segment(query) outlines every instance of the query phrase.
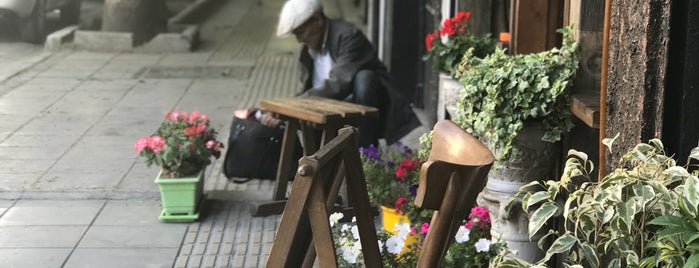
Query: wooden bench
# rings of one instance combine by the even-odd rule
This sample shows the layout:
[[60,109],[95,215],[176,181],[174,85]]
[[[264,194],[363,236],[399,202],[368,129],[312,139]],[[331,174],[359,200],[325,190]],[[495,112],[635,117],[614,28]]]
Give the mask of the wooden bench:
[[[298,130],[300,129],[304,146],[303,155],[307,156],[314,153],[325,144],[336,136],[339,129],[348,125],[358,127],[366,117],[378,117],[378,109],[353,103],[318,97],[308,97],[306,98],[286,98],[262,99],[259,103],[259,108],[272,113],[286,122],[286,126],[283,138],[280,159],[277,171],[275,187],[271,201],[251,204],[250,213],[254,216],[262,216],[273,215],[281,213],[286,203],[286,194],[288,181],[292,174],[291,163],[299,159],[293,159]],[[321,133],[320,143],[318,145],[317,132]]]

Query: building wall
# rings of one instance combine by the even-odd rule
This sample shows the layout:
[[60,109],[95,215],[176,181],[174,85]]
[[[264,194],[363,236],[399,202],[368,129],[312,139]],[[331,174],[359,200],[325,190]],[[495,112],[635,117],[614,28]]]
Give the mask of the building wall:
[[670,0],[654,0],[646,1],[624,0],[613,1],[611,13],[609,51],[609,63],[607,97],[606,137],[612,137],[619,133],[619,137],[615,142],[613,152],[606,157],[607,171],[617,166],[621,156],[639,142],[645,142],[654,137],[661,137],[666,73],[668,61],[668,48],[670,28]]

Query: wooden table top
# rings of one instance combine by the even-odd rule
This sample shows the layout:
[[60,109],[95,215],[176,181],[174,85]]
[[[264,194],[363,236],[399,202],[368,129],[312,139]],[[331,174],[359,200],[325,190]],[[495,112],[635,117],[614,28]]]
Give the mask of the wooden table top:
[[357,104],[343,101],[319,97],[297,97],[293,98],[282,98],[264,99],[260,100],[259,105],[260,109],[281,115],[319,124],[324,124],[335,119],[354,119],[373,116],[377,118],[379,113],[377,108]]

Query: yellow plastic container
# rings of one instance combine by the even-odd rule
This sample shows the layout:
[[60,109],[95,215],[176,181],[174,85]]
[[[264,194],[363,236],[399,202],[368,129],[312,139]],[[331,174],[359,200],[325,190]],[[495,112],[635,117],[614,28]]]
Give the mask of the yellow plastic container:
[[[395,209],[383,206],[381,206],[382,211],[382,215],[383,229],[390,233],[395,235],[399,233],[394,230],[396,224],[401,224],[406,223],[411,224],[406,214],[400,213],[395,213]],[[409,234],[405,240],[405,244],[401,253],[405,252],[408,245],[411,245],[417,242],[418,234]]]

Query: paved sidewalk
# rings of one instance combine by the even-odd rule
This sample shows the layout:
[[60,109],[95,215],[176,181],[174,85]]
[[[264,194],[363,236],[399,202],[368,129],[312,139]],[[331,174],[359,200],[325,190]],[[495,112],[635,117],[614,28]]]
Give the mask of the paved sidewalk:
[[[221,4],[201,25],[202,45],[195,52],[178,54],[126,54],[63,50],[0,83],[0,160],[0,257],[3,267],[264,267],[280,216],[252,218],[247,211],[250,202],[271,199],[273,186],[270,181],[254,181],[239,185],[228,183],[220,173],[221,161],[217,161],[206,170],[205,190],[208,198],[201,221],[190,224],[166,224],[156,220],[161,210],[157,186],[154,182],[158,167],[147,168],[133,150],[133,143],[141,136],[149,135],[157,128],[165,113],[175,108],[190,111],[196,109],[209,115],[221,141],[226,141],[233,109],[256,106],[259,98],[292,96],[300,86],[296,76],[295,54],[299,46],[293,38],[279,39],[274,36],[278,13],[284,1],[272,0],[221,0]],[[331,17],[343,16],[357,22],[359,11],[349,1],[324,0],[325,11]],[[411,135],[407,143],[414,144],[422,129]]]

